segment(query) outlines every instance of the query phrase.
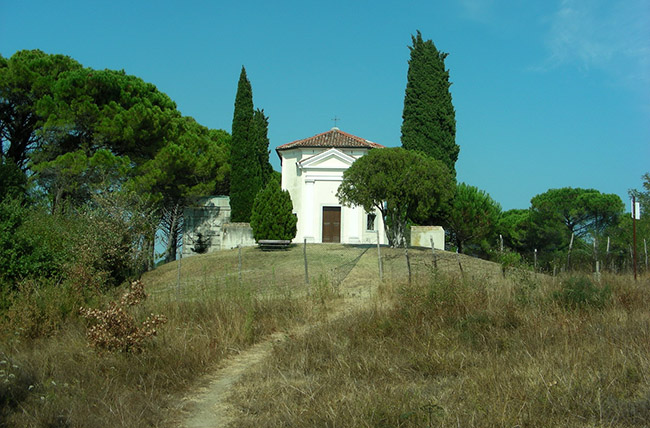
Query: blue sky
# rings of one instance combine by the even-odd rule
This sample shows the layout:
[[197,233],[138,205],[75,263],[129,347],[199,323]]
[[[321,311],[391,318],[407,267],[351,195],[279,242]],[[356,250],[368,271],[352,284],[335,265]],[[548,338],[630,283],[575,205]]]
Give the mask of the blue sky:
[[[553,187],[587,187],[621,196],[627,205],[627,189],[641,187],[641,175],[650,170],[650,0],[563,0],[529,1],[476,0],[444,1],[246,1],[32,1],[0,0],[0,54],[7,58],[22,48],[69,55],[84,65],[98,69],[122,69],[156,85],[176,102],[180,111],[207,126],[230,131],[237,81],[243,64],[252,83],[255,107],[263,108],[269,119],[270,148],[331,129],[335,115],[342,130],[387,146],[400,146],[401,118],[411,35],[419,29],[425,39],[432,39],[439,50],[450,53],[445,62],[450,71],[457,124],[457,141],[461,149],[457,165],[458,179],[486,191],[505,208],[527,208],[532,197]],[[280,167],[272,149],[273,166]]]

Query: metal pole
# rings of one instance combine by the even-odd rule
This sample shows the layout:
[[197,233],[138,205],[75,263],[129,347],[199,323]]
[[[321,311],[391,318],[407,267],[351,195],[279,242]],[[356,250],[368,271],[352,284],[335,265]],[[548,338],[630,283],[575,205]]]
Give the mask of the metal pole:
[[635,195],[632,198],[632,208],[633,230],[633,261],[634,279],[636,282],[637,278],[637,265],[636,242],[636,204]]

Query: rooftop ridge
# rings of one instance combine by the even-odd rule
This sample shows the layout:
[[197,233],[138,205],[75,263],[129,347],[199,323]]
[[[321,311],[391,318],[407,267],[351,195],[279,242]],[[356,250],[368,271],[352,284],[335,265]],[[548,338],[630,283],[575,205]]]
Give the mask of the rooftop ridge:
[[384,146],[340,130],[339,128],[335,127],[327,131],[323,132],[308,138],[300,139],[281,145],[276,148],[276,151],[286,150],[297,147],[326,147],[349,148],[361,147],[368,148],[383,148]]

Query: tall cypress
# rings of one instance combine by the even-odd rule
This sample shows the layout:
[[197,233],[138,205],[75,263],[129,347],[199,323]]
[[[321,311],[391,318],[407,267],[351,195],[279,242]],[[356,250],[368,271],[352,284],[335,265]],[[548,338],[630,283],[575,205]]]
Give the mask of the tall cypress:
[[444,61],[448,54],[438,51],[434,44],[431,40],[424,41],[419,30],[416,35],[411,37],[413,45],[409,47],[411,53],[407,78],[407,84],[405,93],[401,142],[404,149],[420,151],[443,162],[455,176],[455,165],[459,152],[459,147],[455,142],[456,127],[455,114],[450,91],[449,71],[445,69]]
[[264,114],[264,110],[256,109],[254,113],[250,130],[251,139],[254,143],[257,152],[257,156],[261,171],[261,188],[264,188],[268,182],[272,174],[273,170],[269,160],[269,150],[268,127],[268,118]]
[[245,69],[242,65],[235,102],[232,128],[231,157],[230,203],[231,209],[231,222],[249,222],[254,199],[262,184],[260,164],[258,158],[258,150],[251,138],[251,127],[254,115],[253,101],[251,84],[246,75]]

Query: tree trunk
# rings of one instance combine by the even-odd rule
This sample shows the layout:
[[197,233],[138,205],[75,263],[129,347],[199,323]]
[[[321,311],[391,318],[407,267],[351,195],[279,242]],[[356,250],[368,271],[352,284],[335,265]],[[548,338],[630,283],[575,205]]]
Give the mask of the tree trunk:
[[182,212],[180,204],[176,204],[171,208],[163,210],[163,223],[166,227],[166,238],[167,244],[165,254],[165,262],[167,263],[176,260],[176,254],[179,243],[180,227],[181,229]]

